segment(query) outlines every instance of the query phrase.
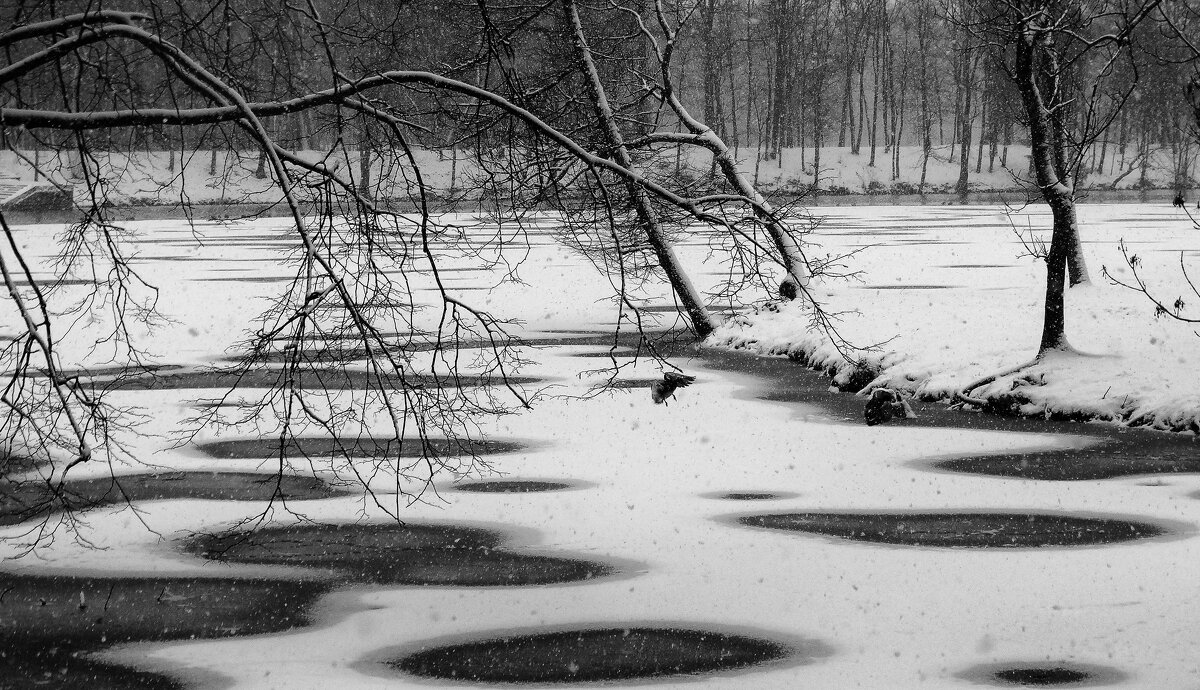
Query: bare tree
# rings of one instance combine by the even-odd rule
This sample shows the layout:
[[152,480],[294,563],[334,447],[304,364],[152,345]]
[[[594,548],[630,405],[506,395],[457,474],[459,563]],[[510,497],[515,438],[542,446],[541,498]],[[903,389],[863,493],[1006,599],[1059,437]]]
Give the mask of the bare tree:
[[957,59],[955,73],[957,87],[956,100],[956,118],[959,125],[958,131],[959,147],[959,175],[955,187],[955,193],[961,198],[966,198],[969,193],[969,163],[974,123],[974,117],[972,109],[976,82],[976,67],[978,60],[978,51],[972,42],[972,36],[968,28],[971,21],[969,4],[962,7],[963,15],[962,19],[963,27],[960,32],[956,53]]
[[[651,44],[658,63],[658,81],[650,85],[651,93],[680,123],[685,131],[680,133],[653,132],[629,144],[632,148],[659,144],[684,145],[705,149],[712,155],[715,165],[724,181],[739,198],[750,200],[748,205],[773,246],[774,252],[767,253],[783,267],[785,274],[779,289],[784,298],[791,299],[807,287],[811,273],[809,263],[802,251],[796,228],[760,194],[747,176],[740,171],[731,149],[713,129],[695,117],[683,103],[675,87],[672,61],[678,45],[679,27],[671,23],[661,1],[655,0],[652,10],[654,19],[649,22],[633,8],[621,7],[623,11],[635,17],[643,34]],[[762,249],[762,245],[744,232],[736,232],[731,237],[748,239],[753,248]]]
[[[647,193],[630,179],[625,179],[626,190],[633,202],[638,221],[674,291],[691,320],[693,330],[701,337],[709,335],[717,325],[705,306],[703,298],[682,268]],[[594,106],[596,117],[611,155],[619,165],[627,169],[634,169],[634,162],[619,127],[588,43],[577,8],[573,0],[563,0],[563,9],[570,24],[579,70],[584,74],[589,96]],[[708,22],[711,30],[711,3],[708,8]],[[615,253],[620,256],[618,247]]]
[[1052,210],[1053,224],[1050,245],[1046,255],[1047,272],[1043,327],[1038,353],[1068,349],[1063,296],[1069,274],[1071,286],[1088,282],[1075,209],[1075,175],[1089,146],[1109,127],[1132,88],[1105,94],[1106,81],[1118,60],[1130,60],[1129,39],[1133,31],[1159,3],[1155,0],[1131,5],[1107,1],[1087,10],[1076,4],[1042,0],[1013,0],[995,4],[976,4],[972,21],[964,23],[982,36],[1020,92],[1032,146],[1032,165],[1042,197]]
[[[478,52],[409,56],[445,67],[440,71],[386,68],[394,36],[350,12],[326,19],[313,3],[279,10],[313,40],[307,61],[264,86],[242,77],[227,55],[245,45],[249,55],[275,56],[250,19],[213,26],[239,14],[240,8],[228,3],[199,20],[110,10],[22,17],[0,37],[7,59],[0,67],[0,136],[15,155],[15,137],[33,132],[61,155],[85,188],[62,260],[85,268],[97,291],[111,290],[113,361],[129,363],[100,379],[62,365],[62,318],[46,306],[44,284],[1,215],[8,246],[0,254],[0,271],[24,326],[1,353],[6,373],[2,482],[37,492],[30,514],[49,526],[57,509],[71,509],[67,477],[81,463],[112,462],[121,452],[119,431],[137,423],[130,412],[108,402],[119,381],[147,372],[130,320],[154,321],[154,290],[127,261],[126,231],[109,214],[111,188],[144,137],[191,131],[190,145],[223,141],[259,160],[291,219],[293,279],[253,326],[237,366],[209,373],[225,385],[255,389],[257,397],[240,406],[212,405],[195,423],[236,426],[249,421],[274,436],[281,474],[299,452],[301,465],[359,481],[371,502],[393,515],[424,492],[438,473],[485,471],[489,465],[478,455],[479,417],[533,404],[537,396],[512,375],[522,361],[508,320],[467,301],[443,280],[443,267],[451,257],[496,261],[516,243],[478,240],[438,215],[438,192],[426,181],[417,148],[462,141],[479,165],[475,188],[480,203],[509,204],[508,218],[520,217],[521,206],[555,191],[585,192],[570,180],[612,179],[646,211],[640,228],[650,238],[656,217],[708,226],[743,248],[747,269],[757,275],[770,262],[783,266],[786,284],[803,293],[810,273],[794,226],[741,176],[724,141],[687,111],[674,92],[670,67],[677,33],[660,6],[655,10],[662,41],[654,49],[662,78],[644,92],[686,127],[682,134],[644,128],[634,143],[605,119],[601,73],[593,69],[590,124],[581,124],[578,103],[559,88],[562,62],[521,57],[510,47],[517,32],[539,29],[538,50],[557,51],[547,8],[519,8],[506,19],[476,6]],[[698,193],[639,167],[633,151],[659,143],[699,145],[712,152],[731,189]],[[371,445],[337,441],[334,453],[308,453],[302,439],[312,433],[334,439],[371,435]],[[681,270],[671,280],[693,301],[698,333],[712,326]],[[604,184],[596,186],[612,229],[622,214]],[[284,137],[325,142],[316,156],[298,154]],[[422,280],[437,296],[434,309],[422,309],[414,291]],[[674,271],[667,238],[661,237],[656,266]],[[586,73],[588,50],[584,41],[569,69]],[[395,492],[377,494],[373,477],[392,477]],[[476,355],[469,371],[456,354],[464,347]],[[354,394],[337,395],[337,381],[350,381]],[[394,17],[411,16],[412,8],[396,7]],[[626,265],[609,267],[620,280]],[[641,24],[637,35],[655,35]]]

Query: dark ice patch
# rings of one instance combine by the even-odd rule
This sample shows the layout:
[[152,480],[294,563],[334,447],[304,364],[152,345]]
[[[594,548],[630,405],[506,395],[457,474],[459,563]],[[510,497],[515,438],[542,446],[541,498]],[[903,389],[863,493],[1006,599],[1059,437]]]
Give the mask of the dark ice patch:
[[265,501],[275,498],[289,500],[306,500],[327,498],[334,495],[334,490],[324,482],[312,477],[236,472],[179,472],[173,471],[67,481],[60,490],[43,482],[27,482],[9,485],[0,483],[0,525],[16,524],[61,508],[80,510],[128,502],[174,499]]
[[258,388],[267,389],[279,387],[290,378],[297,388],[305,390],[362,390],[381,385],[400,390],[406,386],[424,388],[467,388],[483,386],[528,385],[539,383],[542,379],[520,376],[486,376],[466,374],[455,376],[448,375],[410,374],[400,377],[392,373],[383,373],[378,376],[366,370],[336,367],[304,367],[290,373],[284,368],[255,368],[245,371],[230,369],[196,370],[153,376],[129,377],[111,381],[97,380],[97,384],[120,390],[157,390]]
[[821,643],[811,642],[804,649],[746,635],[695,629],[641,626],[595,628],[508,635],[429,648],[384,662],[394,668],[412,675],[484,683],[575,683],[625,680],[708,673],[745,668],[789,658],[805,661],[829,653]]
[[451,525],[415,524],[345,524],[337,525],[303,525],[197,537],[186,544],[186,550],[215,561],[323,569],[336,581],[393,585],[448,586],[520,586],[583,581],[616,573],[615,567],[599,562],[543,555],[529,555],[501,549],[506,537],[498,531]]
[[185,684],[164,674],[152,673],[88,658],[85,653],[118,643],[226,637],[277,632],[308,624],[307,610],[329,587],[324,583],[259,579],[30,576],[0,573],[0,685],[6,688],[180,688]]
[[454,485],[455,489],[461,491],[484,493],[527,493],[557,491],[572,488],[570,484],[558,482],[531,480],[496,480],[490,481],[465,482]]
[[1006,687],[1090,687],[1115,685],[1126,679],[1127,674],[1112,668],[1091,664],[1041,661],[1024,663],[1006,662],[978,665],[956,675],[957,677],[977,683]]
[[727,500],[745,501],[766,500],[775,500],[796,497],[798,494],[790,492],[769,492],[747,491],[740,491],[738,492],[733,492],[710,494],[709,497]]
[[423,443],[418,439],[405,439],[401,442],[390,440],[378,440],[368,437],[345,438],[319,437],[291,438],[281,444],[280,438],[248,438],[198,443],[196,447],[208,456],[226,459],[265,459],[283,456],[296,458],[347,455],[352,458],[369,458],[386,456],[416,458],[428,452],[441,456],[470,455],[484,455],[514,452],[528,448],[526,444],[510,440],[477,440],[465,439],[454,441],[432,439]]
[[1110,443],[1088,448],[960,458],[934,463],[934,468],[956,472],[1029,479],[1059,481],[1097,480],[1126,476],[1161,474],[1200,473],[1200,454],[1194,444],[1162,445],[1156,448],[1140,447],[1135,444]]
[[1152,524],[1109,518],[1098,518],[1046,513],[976,513],[960,512],[930,513],[858,513],[815,512],[741,516],[737,521],[748,526],[819,534],[851,540],[899,545],[976,548],[1012,548],[1058,546],[1080,546],[1116,543],[1158,536],[1167,533],[1165,528]]

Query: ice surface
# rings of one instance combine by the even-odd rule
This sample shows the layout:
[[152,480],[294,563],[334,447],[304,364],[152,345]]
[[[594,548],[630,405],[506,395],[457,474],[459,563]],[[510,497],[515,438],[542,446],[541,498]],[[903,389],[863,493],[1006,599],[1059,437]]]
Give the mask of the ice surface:
[[[1200,476],[1181,474],[1149,487],[1135,477],[1068,483],[932,472],[920,459],[1074,447],[1078,441],[1052,435],[831,423],[816,407],[755,399],[772,384],[683,356],[674,362],[698,379],[666,407],[653,404],[645,388],[620,389],[583,399],[551,396],[526,413],[485,422],[494,438],[527,440],[529,447],[496,458],[507,479],[554,479],[580,488],[536,493],[441,492],[441,500],[415,503],[402,514],[408,521],[492,526],[522,536],[522,553],[569,553],[607,563],[639,564],[618,575],[565,585],[504,588],[358,586],[334,591],[317,604],[315,626],[272,635],[128,646],[104,657],[208,679],[215,673],[236,688],[423,687],[428,684],[373,662],[383,650],[419,647],[428,640],[468,639],[485,632],[595,626],[708,629],[821,642],[831,653],[812,664],[774,665],[706,679],[714,687],[793,688],[975,688],[962,674],[981,666],[1109,667],[1126,688],[1184,687],[1195,682],[1200,648],[1194,625],[1200,618],[1200,542],[1191,537],[1200,515]],[[1019,256],[1021,249],[1000,207],[889,208],[823,209],[829,221],[814,239],[831,253],[863,245],[864,285],[952,285],[939,290],[865,290],[854,284],[821,283],[817,290],[835,306],[862,312],[843,321],[847,334],[862,343],[892,339],[879,354],[889,380],[935,393],[1030,358],[1037,343],[1040,266]],[[1101,282],[1099,265],[1113,267],[1116,239],[1132,242],[1165,281],[1181,246],[1195,247],[1194,230],[1165,207],[1081,206],[1081,225],[1097,285],[1073,296],[1067,331],[1074,346],[1097,356],[1065,358],[1044,368],[1046,400],[1101,409],[1118,395],[1157,415],[1194,414],[1198,394],[1197,339],[1186,327],[1152,318],[1149,305]],[[870,544],[737,525],[730,515],[764,508],[712,498],[749,490],[779,494],[768,511],[1022,511],[1094,516],[1117,515],[1178,528],[1171,536],[1102,547],[1008,550],[939,549]],[[284,220],[203,228],[207,237],[245,240],[198,245],[184,222],[131,223],[147,237],[144,269],[162,290],[161,306],[176,322],[144,337],[165,363],[194,367],[218,361],[278,284],[204,281],[233,259],[251,275],[279,275],[276,251],[253,243],[287,228]],[[11,572],[167,576],[247,576],[265,573],[267,565],[215,565],[181,551],[178,540],[195,530],[224,528],[261,510],[260,504],[178,499],[140,503],[141,515],[114,507],[92,512],[85,532],[99,550],[60,540],[34,558],[3,563]],[[541,244],[520,271],[528,284],[464,293],[473,304],[525,319],[527,331],[591,331],[612,321],[607,284],[563,249]],[[191,448],[172,448],[169,435],[191,414],[196,391],[133,390],[114,393],[152,412],[146,435],[131,440],[130,451],[167,469],[247,470],[247,460],[210,458]],[[523,374],[555,382],[563,393],[584,393],[596,379],[577,375],[606,361],[575,356],[609,349],[600,341],[535,350]],[[727,339],[779,350],[805,341],[787,309],[780,316],[725,331]],[[383,521],[382,513],[356,495],[296,503],[306,518],[319,521]],[[49,247],[52,228],[25,226],[16,231],[31,247]],[[915,242],[897,243],[871,231],[885,225],[905,230]],[[621,375],[632,379],[662,376],[659,368],[645,363]],[[706,251],[696,246],[683,253],[699,274]],[[661,687],[695,687],[696,680],[664,678]],[[94,365],[83,343],[71,365]],[[173,261],[182,252],[206,261]],[[1045,215],[1029,209],[1035,228]]]

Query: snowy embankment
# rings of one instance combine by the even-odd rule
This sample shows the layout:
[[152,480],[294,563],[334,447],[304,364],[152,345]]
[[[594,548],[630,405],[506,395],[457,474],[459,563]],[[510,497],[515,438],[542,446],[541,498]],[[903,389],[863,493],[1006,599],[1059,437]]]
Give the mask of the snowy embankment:
[[[814,168],[813,149],[787,148],[769,159],[755,149],[741,148],[735,151],[740,169],[763,193],[789,199],[808,194],[813,186],[826,198],[848,195],[875,195],[953,192],[961,171],[952,146],[934,146],[927,162],[920,146],[902,146],[899,150],[899,178],[892,178],[891,153],[879,148],[873,164],[868,148],[855,155],[848,147],[822,147],[819,172]],[[181,155],[163,151],[99,155],[109,173],[104,193],[113,205],[236,204],[272,204],[281,202],[281,194],[254,151],[201,150]],[[1171,189],[1176,178],[1175,155],[1169,145],[1153,149],[1147,159],[1144,179],[1135,161],[1112,155],[1102,171],[1094,171],[1080,182],[1079,188],[1098,190]],[[414,160],[419,164],[424,182],[439,197],[477,198],[479,169],[468,150],[414,149]],[[82,200],[84,181],[75,159],[66,154],[0,151],[0,177],[31,181],[40,179],[31,162],[56,183],[74,186],[78,200]],[[1006,156],[990,159],[986,154],[977,172],[973,155],[968,181],[971,191],[1021,190],[1028,178],[1029,146],[1011,145]],[[370,179],[377,183],[376,198],[404,199],[413,193],[410,170],[376,161],[372,166]],[[357,152],[300,150],[294,154],[310,162],[323,161],[336,175],[354,180],[361,170]],[[662,172],[669,174],[676,161],[694,172],[710,169],[707,153],[694,153],[677,158],[672,155]]]
[[[845,312],[837,323],[839,333],[865,350],[847,353],[859,366],[844,358],[825,335],[809,329],[809,312],[799,303],[772,306],[733,319],[710,338],[710,344],[792,357],[835,374],[834,383],[844,388],[888,386],[905,390],[923,399],[951,401],[955,392],[980,379],[1032,361],[1039,343],[1044,292],[1044,264],[1027,256],[1014,227],[1048,240],[1049,214],[1043,206],[1014,211],[967,207],[910,209],[874,208],[814,210],[825,221],[811,238],[819,254],[861,250],[850,265],[862,272],[855,281],[815,283],[814,294],[832,311]],[[1133,278],[1117,246],[1122,239],[1141,260],[1140,272],[1163,303],[1195,297],[1180,270],[1180,251],[1186,265],[1200,256],[1200,235],[1183,212],[1161,205],[1081,205],[1078,214],[1093,283],[1067,291],[1067,336],[1076,353],[1057,353],[976,389],[973,394],[1019,414],[1102,420],[1181,431],[1200,431],[1200,338],[1194,326],[1165,317],[1156,318],[1154,305],[1141,294],[1116,286],[1102,275],[1102,266],[1124,282]]]

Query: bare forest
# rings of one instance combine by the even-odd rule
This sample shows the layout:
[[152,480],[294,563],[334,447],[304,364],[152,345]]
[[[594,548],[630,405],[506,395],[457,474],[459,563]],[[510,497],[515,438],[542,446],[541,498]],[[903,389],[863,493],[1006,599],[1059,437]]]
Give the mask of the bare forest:
[[[1006,169],[1025,181],[1034,178],[1027,159],[1029,136],[1016,85],[985,34],[988,4],[942,0],[746,0],[700,0],[680,3],[611,2],[577,8],[621,128],[631,135],[688,131],[687,118],[670,108],[667,91],[757,171],[781,164],[784,150],[798,158],[790,193],[856,191],[829,184],[829,147],[844,148],[885,173],[872,191],[935,192],[924,175],[930,159],[959,166],[955,191],[966,191],[973,174]],[[528,124],[490,125],[507,118],[493,106],[428,81],[378,79],[390,71],[427,72],[502,96],[589,148],[597,138],[584,78],[573,54],[570,21],[557,4],[313,2],[298,5],[252,2],[128,2],[105,9],[176,49],[252,103],[274,104],[262,125],[273,141],[287,151],[314,151],[342,161],[356,186],[372,190],[390,126],[362,109],[348,108],[334,90],[359,82],[363,104],[395,111],[407,143],[462,168],[437,185],[442,198],[479,190],[463,171],[493,170],[482,158],[527,139]],[[1073,143],[1083,150],[1078,183],[1101,174],[1101,185],[1188,187],[1193,181],[1197,145],[1189,133],[1194,115],[1181,95],[1193,74],[1185,36],[1195,35],[1195,7],[1172,1],[1133,28],[1126,53],[1110,64],[1075,64],[1061,85],[1065,100],[1083,105],[1064,115],[1087,129],[1099,113],[1113,121]],[[74,112],[213,107],[212,97],[146,44],[135,49],[127,37],[94,36],[30,65],[20,64],[38,45],[15,34],[3,42],[11,65],[3,81],[5,108]],[[211,176],[247,156],[256,176],[269,177],[267,155],[256,149],[255,136],[210,112],[176,123],[147,112],[97,123],[86,136],[88,150],[162,153],[171,169],[204,157]],[[5,147],[25,153],[40,170],[56,167],[42,157],[71,150],[80,131],[46,130],[45,113],[7,114]],[[662,169],[690,184],[721,186],[705,175],[710,161],[670,146],[660,137],[631,147],[640,157],[659,157]],[[27,27],[98,9],[92,4],[13,2],[0,9],[3,26]],[[1081,3],[1076,11],[1097,30],[1112,13],[1136,13],[1130,3]],[[403,198],[411,188],[405,184],[374,190],[380,197]],[[88,25],[69,21],[39,36],[44,40]],[[919,170],[900,158],[902,146],[920,149]],[[1169,167],[1169,182],[1147,178],[1155,167]],[[1009,160],[1012,146],[1024,147],[1019,160]],[[493,183],[492,196],[512,193]],[[1103,71],[1103,86],[1090,72]]]

